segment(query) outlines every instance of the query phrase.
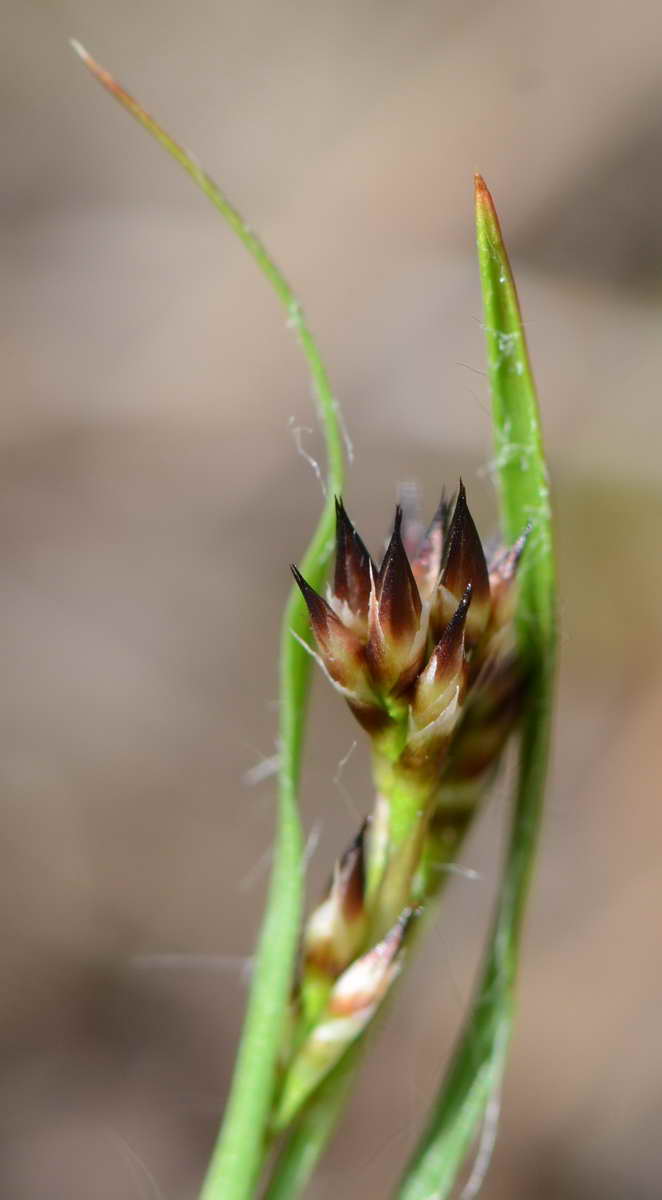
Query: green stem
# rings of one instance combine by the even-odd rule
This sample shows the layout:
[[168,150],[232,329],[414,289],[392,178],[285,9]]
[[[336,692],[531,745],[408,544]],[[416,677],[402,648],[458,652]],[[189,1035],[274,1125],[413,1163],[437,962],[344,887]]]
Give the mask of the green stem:
[[377,831],[376,836],[369,839],[367,904],[369,921],[368,944],[372,944],[385,935],[411,901],[412,881],[420,859],[428,823],[439,788],[438,780],[418,779],[415,773],[377,752],[373,756],[373,775],[377,796],[373,823]]
[[[219,1138],[213,1153],[200,1200],[247,1200],[253,1194],[265,1154],[267,1127],[275,1081],[277,1059],[287,1011],[303,903],[302,836],[297,800],[305,713],[310,674],[310,657],[291,634],[307,640],[309,627],[306,606],[296,586],[290,593],[283,619],[280,644],[279,740],[280,754],[278,820],[274,859],[265,915],[257,947],[252,983],[232,1085]],[[342,491],[344,475],[343,438],[338,406],[315,341],[294,292],[263,245],[212,178],[78,43],[71,43],[91,73],[174,158],[216,208],[256,262],[286,310],[289,326],[295,330],[307,361],[325,437],[328,464],[326,499],[320,521],[300,566],[315,589],[322,589],[332,546],[335,515],[334,496]]]

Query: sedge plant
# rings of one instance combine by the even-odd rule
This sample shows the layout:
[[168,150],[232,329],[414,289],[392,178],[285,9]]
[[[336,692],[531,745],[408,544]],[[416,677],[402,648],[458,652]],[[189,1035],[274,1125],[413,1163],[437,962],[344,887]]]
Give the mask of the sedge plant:
[[[487,554],[476,527],[462,479],[441,500],[427,528],[406,503],[397,506],[388,545],[378,562],[363,542],[343,502],[343,433],[341,418],[319,350],[292,289],[263,245],[214,181],[77,42],[73,45],[91,72],[189,174],[250,252],[283,306],[308,363],[328,453],[326,500],[309,546],[293,570],[294,582],[283,616],[280,655],[279,799],[274,864],[234,1076],[218,1138],[201,1191],[201,1200],[247,1200],[262,1193],[270,1200],[290,1200],[303,1191],[346,1103],[370,1030],[423,930],[466,834],[488,793],[507,743],[517,738],[519,759],[508,848],[478,990],[417,1147],[392,1193],[401,1200],[441,1200],[450,1195],[501,1082],[511,1030],[523,915],[540,822],[549,746],[555,656],[555,593],[551,513],[537,402],[515,286],[492,199],[481,177],[476,178],[476,221],[503,542]],[[372,761],[375,801],[332,872],[328,891],[303,923],[303,841],[297,799],[308,689],[314,659],[363,730]],[[335,550],[333,573],[325,592],[331,549]]]

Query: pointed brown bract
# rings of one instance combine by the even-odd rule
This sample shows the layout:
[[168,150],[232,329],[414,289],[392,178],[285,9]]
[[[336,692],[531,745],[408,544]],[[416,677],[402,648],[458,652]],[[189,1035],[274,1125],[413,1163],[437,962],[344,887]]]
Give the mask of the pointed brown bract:
[[420,780],[427,779],[431,785],[437,783],[463,712],[463,706],[469,678],[469,664],[465,655],[465,632],[472,594],[470,583],[418,680],[411,698],[409,725],[401,763]]
[[412,638],[418,628],[422,605],[418,590],[401,537],[402,509],[398,506],[396,510],[393,532],[383,559],[376,581],[376,588],[379,607],[380,622],[386,636],[395,640]]
[[334,979],[347,967],[360,948],[366,926],[365,895],[365,835],[367,822],[364,822],[358,834],[336,865],[326,898],[311,915],[305,931],[305,967],[324,972]]
[[401,538],[402,510],[397,507],[393,532],[377,576],[373,577],[369,611],[369,637],[367,652],[371,673],[379,688],[399,694],[407,688],[420,667],[424,646],[424,632],[421,628],[422,603]]
[[439,683],[449,674],[459,670],[463,660],[464,640],[464,632],[472,599],[472,584],[468,583],[462,598],[434,651],[430,661],[434,663],[434,681]]
[[455,594],[462,594],[468,583],[472,583],[473,593],[473,606],[479,603],[484,603],[489,594],[488,573],[481,541],[467,503],[466,490],[461,479],[457,498],[448,530],[441,575],[441,581],[447,589]]
[[293,564],[291,570],[307,605],[314,634],[322,660],[331,678],[348,694],[347,698],[358,703],[370,704],[373,695],[368,678],[363,647],[356,633],[346,627],[330,606],[307,582]]
[[531,530],[530,524],[512,546],[498,554],[490,565],[489,578],[492,608],[492,616],[491,627],[495,630],[500,629],[514,618],[517,598],[517,577],[519,565]]
[[338,649],[346,646],[349,651],[358,643],[351,631],[347,630],[328,603],[310,586],[294,564],[291,564],[291,571],[300,589],[308,609],[314,634],[321,653],[326,663],[327,657],[333,658]]
[[412,566],[412,571],[421,595],[425,599],[430,597],[438,579],[441,568],[443,548],[447,535],[451,505],[443,489],[440,503],[418,547]]
[[464,484],[460,481],[459,490],[444,549],[444,555],[438,588],[434,598],[431,619],[434,636],[440,636],[441,631],[452,617],[454,611],[468,584],[472,584],[472,603],[466,626],[467,645],[473,645],[480,639],[488,622],[490,610],[490,597],[487,567],[481,542],[467,504]]
[[336,497],[336,551],[333,587],[333,597],[340,605],[345,606],[352,617],[357,619],[357,628],[367,632],[367,621],[371,582],[371,558],[363,542],[347,514],[342,499]]
[[406,931],[412,919],[412,909],[407,909],[380,942],[352,964],[339,979],[332,993],[329,1004],[329,1014],[335,1017],[369,1017],[388,990],[399,969],[398,957]]
[[366,818],[363,822],[358,834],[342,856],[338,869],[338,887],[341,897],[341,905],[344,918],[350,923],[362,914],[364,910],[365,888],[365,836],[368,822]]
[[422,728],[439,717],[445,707],[461,692],[464,681],[464,640],[465,626],[472,597],[472,586],[468,584],[462,599],[429,660],[427,666],[418,679],[412,702],[412,716],[418,728]]

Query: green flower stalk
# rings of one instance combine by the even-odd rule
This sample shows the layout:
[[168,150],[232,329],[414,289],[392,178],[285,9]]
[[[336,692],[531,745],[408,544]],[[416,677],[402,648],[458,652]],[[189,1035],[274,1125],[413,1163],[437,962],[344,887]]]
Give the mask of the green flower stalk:
[[[428,530],[420,537],[415,518],[397,506],[392,534],[379,568],[375,564],[339,498],[336,502],[336,558],[332,584],[324,599],[291,567],[308,607],[320,665],[371,739],[376,800],[374,810],[335,869],[326,895],[307,923],[289,1041],[285,1050],[274,1127],[282,1129],[373,1018],[400,970],[402,933],[412,911],[436,895],[484,794],[519,715],[525,681],[516,650],[513,624],[518,566],[526,541],[526,531],[511,548],[501,548],[488,563],[461,483],[453,506],[443,497]],[[361,1002],[349,1020],[339,999],[353,990],[358,977]]]

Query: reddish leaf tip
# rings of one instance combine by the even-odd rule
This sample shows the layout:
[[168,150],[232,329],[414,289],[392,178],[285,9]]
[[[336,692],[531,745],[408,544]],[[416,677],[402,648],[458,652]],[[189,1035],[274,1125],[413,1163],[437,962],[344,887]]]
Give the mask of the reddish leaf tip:
[[477,172],[474,177],[476,207],[495,220],[496,220],[496,211],[493,198],[490,191],[485,182],[484,178]]
[[476,200],[483,202],[491,202],[491,196],[489,190],[483,177],[479,172],[474,172],[474,181]]
[[500,224],[493,197],[482,176],[476,173],[475,178],[475,196],[476,218],[478,225],[489,230],[491,235],[501,246],[504,257],[506,256]]

